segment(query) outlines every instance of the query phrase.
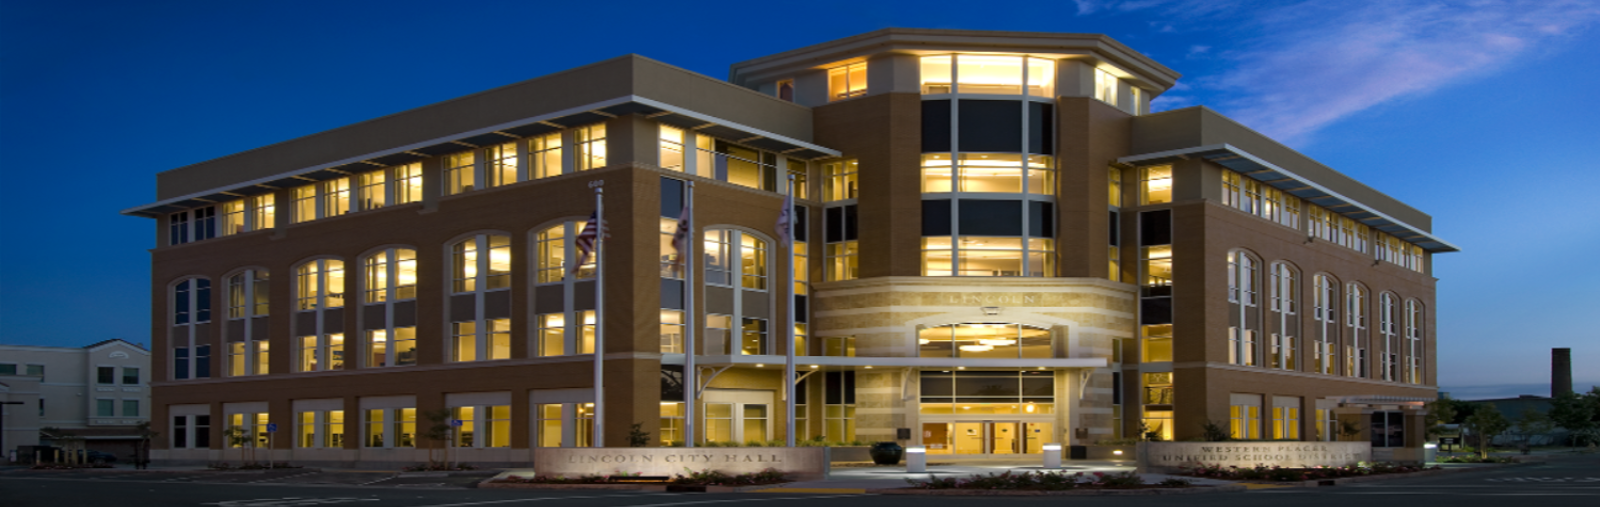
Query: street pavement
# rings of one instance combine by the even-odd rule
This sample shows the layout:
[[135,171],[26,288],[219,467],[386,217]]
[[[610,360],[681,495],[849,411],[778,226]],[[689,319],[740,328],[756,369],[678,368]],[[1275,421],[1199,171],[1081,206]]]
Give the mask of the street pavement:
[[[186,470],[34,471],[15,469],[0,471],[0,507],[106,506],[287,507],[326,505],[428,507],[574,506],[583,507],[731,507],[735,504],[770,504],[763,507],[807,506],[826,501],[830,507],[924,507],[972,505],[1000,500],[992,497],[883,496],[854,493],[803,493],[783,491],[717,494],[608,491],[604,490],[520,490],[476,489],[474,485],[494,472],[419,476],[382,472],[295,469],[266,472],[219,472]],[[1538,502],[1539,507],[1600,506],[1600,453],[1578,456],[1556,457],[1549,462],[1427,477],[1312,488],[1272,487],[1245,492],[1180,496],[1068,497],[1007,497],[1007,503],[1142,506],[1182,504],[1198,507],[1280,506],[1313,507],[1361,507],[1414,506],[1421,502],[1449,502],[1452,507],[1501,507],[1524,499]]]

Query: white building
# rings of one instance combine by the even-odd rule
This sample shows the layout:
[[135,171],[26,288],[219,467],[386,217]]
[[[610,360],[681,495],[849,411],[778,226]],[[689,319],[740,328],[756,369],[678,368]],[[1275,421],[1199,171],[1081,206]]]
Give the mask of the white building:
[[139,346],[116,338],[79,348],[12,345],[0,345],[0,402],[21,402],[3,405],[4,433],[0,448],[8,455],[19,446],[50,445],[53,438],[70,435],[83,438],[88,449],[113,453],[121,460],[130,457],[137,437],[136,426],[150,419],[150,352]]

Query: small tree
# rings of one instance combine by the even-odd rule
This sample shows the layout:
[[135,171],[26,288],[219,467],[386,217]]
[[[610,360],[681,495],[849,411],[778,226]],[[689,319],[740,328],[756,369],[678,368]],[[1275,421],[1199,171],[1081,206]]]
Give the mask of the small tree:
[[235,446],[239,447],[241,455],[241,468],[246,464],[246,450],[253,447],[254,439],[254,435],[244,427],[238,426],[229,426],[224,430],[223,434],[229,446]]
[[1232,435],[1230,430],[1221,424],[1213,421],[1205,421],[1202,425],[1202,440],[1209,442],[1219,442],[1232,440]]
[[642,423],[632,423],[630,434],[628,435],[629,447],[644,447],[648,446],[651,440],[651,434],[642,430]]
[[1589,395],[1580,395],[1570,392],[1562,392],[1551,399],[1551,408],[1548,415],[1553,424],[1567,430],[1570,445],[1579,445],[1578,440],[1596,426],[1594,419],[1596,414],[1595,404],[1588,399],[1592,396],[1600,400],[1600,395],[1592,391]]
[[1363,430],[1362,426],[1354,420],[1343,420],[1338,422],[1338,433],[1344,440],[1349,441],[1359,437]]
[[1457,414],[1457,401],[1450,398],[1448,394],[1442,392],[1436,400],[1427,404],[1424,420],[1427,436],[1438,436],[1446,432],[1445,425],[1455,423]]
[[143,468],[150,451],[151,441],[159,435],[159,432],[153,430],[149,420],[138,422],[135,431],[140,440],[136,445],[134,459],[136,467]]
[[[444,448],[444,458],[447,464],[449,457],[450,435],[452,428],[450,424],[451,412],[447,409],[437,409],[423,412],[423,416],[427,421],[427,425],[421,435],[423,439],[442,444]],[[428,458],[430,467],[436,463],[433,456],[434,445],[429,445],[428,450]]]
[[1532,408],[1525,408],[1515,422],[1514,427],[1525,446],[1531,445],[1531,441],[1534,436],[1548,433],[1552,429],[1553,424],[1547,415]]
[[1464,424],[1472,433],[1477,436],[1478,444],[1477,449],[1480,460],[1488,459],[1489,446],[1495,436],[1501,434],[1510,428],[1511,424],[1499,411],[1494,405],[1486,403],[1479,403],[1473,415],[1468,418]]

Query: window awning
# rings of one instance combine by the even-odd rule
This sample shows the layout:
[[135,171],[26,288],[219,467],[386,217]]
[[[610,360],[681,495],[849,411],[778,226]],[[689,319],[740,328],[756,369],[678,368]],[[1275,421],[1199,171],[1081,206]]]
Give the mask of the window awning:
[[498,144],[602,121],[614,117],[635,114],[645,116],[651,120],[796,158],[809,159],[840,156],[839,151],[636,95],[630,95],[507,123],[310,167],[298,168],[267,177],[126,209],[121,214],[155,218],[166,214],[271,192],[278,189],[338,178],[383,167],[405,164],[426,158]]
[[1218,144],[1118,158],[1118,162],[1131,165],[1149,165],[1196,158],[1207,160],[1268,184],[1290,194],[1351,218],[1359,222],[1435,253],[1461,251],[1458,247],[1440,238],[1361,203],[1229,144]]

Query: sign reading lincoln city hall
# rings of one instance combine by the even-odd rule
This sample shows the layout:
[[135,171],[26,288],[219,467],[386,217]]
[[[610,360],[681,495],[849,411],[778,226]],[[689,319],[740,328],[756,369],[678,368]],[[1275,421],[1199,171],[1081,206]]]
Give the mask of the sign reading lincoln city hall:
[[1157,472],[1185,466],[1215,465],[1245,467],[1263,466],[1300,467],[1326,466],[1331,467],[1354,465],[1371,459],[1370,443],[1366,442],[1147,442],[1139,444],[1139,467],[1141,471]]
[[534,470],[540,475],[573,477],[587,475],[606,475],[620,472],[650,476],[667,476],[685,473],[685,468],[696,472],[706,470],[734,474],[757,472],[771,468],[799,478],[824,478],[828,468],[828,449],[823,447],[783,448],[720,448],[546,448],[534,453]]

